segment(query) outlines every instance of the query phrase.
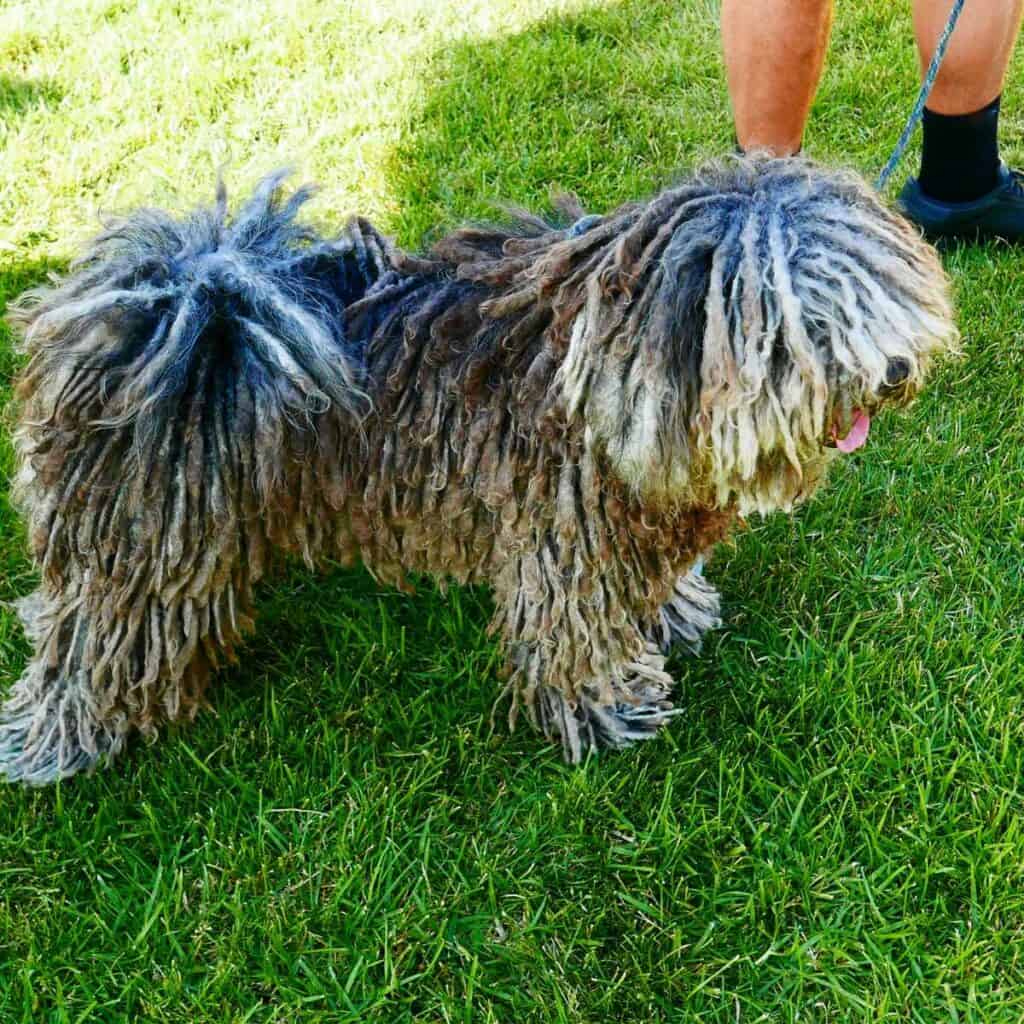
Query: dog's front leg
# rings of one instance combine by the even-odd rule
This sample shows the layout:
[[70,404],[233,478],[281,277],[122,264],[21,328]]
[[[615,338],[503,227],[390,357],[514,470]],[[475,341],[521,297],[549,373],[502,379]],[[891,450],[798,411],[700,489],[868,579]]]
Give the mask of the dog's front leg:
[[511,562],[503,574],[496,594],[499,607],[493,626],[505,636],[509,654],[510,721],[514,724],[520,707],[547,738],[560,740],[567,761],[579,762],[591,747],[621,748],[651,737],[674,713],[669,697],[675,681],[665,670],[665,656],[646,634],[638,615],[634,617],[617,597],[613,581],[579,574],[557,567],[547,549]]
[[547,737],[560,739],[567,761],[578,763],[590,748],[624,748],[638,741],[653,738],[660,728],[676,713],[669,698],[675,681],[664,669],[664,657],[653,644],[647,644],[639,657],[618,667],[612,677],[586,684],[570,697],[560,685],[544,685],[536,696],[536,719]]
[[720,596],[716,588],[703,576],[702,563],[699,564],[677,580],[670,598],[666,601],[653,621],[645,625],[645,635],[656,644],[662,652],[667,654],[673,646],[678,644],[686,647],[693,653],[699,653],[704,635],[721,625],[720,610]]

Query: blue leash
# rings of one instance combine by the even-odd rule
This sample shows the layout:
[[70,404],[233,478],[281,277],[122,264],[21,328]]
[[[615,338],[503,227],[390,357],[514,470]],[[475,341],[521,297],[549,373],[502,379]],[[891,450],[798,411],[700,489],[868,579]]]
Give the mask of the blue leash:
[[944,30],[940,38],[919,92],[917,100],[891,155],[876,179],[875,187],[879,192],[883,189],[902,158],[913,134],[923,116],[924,109],[937,77],[951,37],[967,0],[955,0]]

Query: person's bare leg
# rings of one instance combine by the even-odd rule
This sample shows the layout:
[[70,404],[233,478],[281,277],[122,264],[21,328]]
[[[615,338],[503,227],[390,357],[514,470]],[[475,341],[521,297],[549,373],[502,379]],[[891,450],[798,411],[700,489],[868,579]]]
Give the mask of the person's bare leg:
[[[939,74],[926,106],[935,113],[947,115],[964,114],[980,110],[1001,94],[1006,71],[1020,26],[1024,0],[968,0],[952,36]],[[928,66],[951,11],[952,0],[914,0],[914,26],[921,59],[922,73]]]
[[722,32],[729,91],[739,146],[744,150],[767,149],[779,155],[792,155],[800,149],[805,125],[821,76],[832,23],[832,0],[722,0]]

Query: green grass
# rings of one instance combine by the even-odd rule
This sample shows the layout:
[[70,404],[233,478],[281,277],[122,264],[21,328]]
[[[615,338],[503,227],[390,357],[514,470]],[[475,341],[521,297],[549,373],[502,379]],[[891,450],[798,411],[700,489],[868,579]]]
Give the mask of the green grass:
[[[216,713],[131,754],[115,771],[39,792],[0,787],[0,1022],[645,1022],[1020,1021],[1024,1016],[1024,569],[1024,287],[1018,252],[992,245],[950,253],[968,358],[947,367],[909,416],[876,423],[869,448],[840,467],[829,490],[796,516],[755,523],[709,570],[726,595],[728,623],[699,660],[676,659],[683,715],[657,744],[570,770],[534,734],[489,728],[498,653],[484,634],[490,601],[483,591],[397,595],[357,571],[316,579],[298,571],[266,590],[258,635],[212,693]],[[210,195],[218,167],[237,191],[284,161],[323,183],[316,214],[333,223],[352,209],[369,213],[407,245],[457,218],[487,216],[497,199],[543,207],[552,186],[574,189],[595,209],[647,192],[695,160],[732,144],[713,2],[690,0],[555,4],[552,0],[403,0],[241,3],[0,0],[0,304],[64,263],[100,212],[144,201],[180,206]],[[813,154],[873,173],[883,163],[913,98],[916,67],[904,4],[841,4],[833,54],[806,142]],[[28,592],[34,577],[0,485],[0,600]],[[17,678],[28,652],[12,613],[0,610],[0,686]],[[1004,156],[1022,159],[1023,77],[1016,71],[1006,89]],[[0,337],[0,380],[8,382],[18,361]],[[1,441],[0,477],[10,476],[10,442]]]

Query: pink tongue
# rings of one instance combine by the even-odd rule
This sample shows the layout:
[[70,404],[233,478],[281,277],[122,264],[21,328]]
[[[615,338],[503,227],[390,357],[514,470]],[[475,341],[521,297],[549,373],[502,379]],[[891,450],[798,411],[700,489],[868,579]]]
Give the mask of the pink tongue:
[[836,446],[839,451],[847,454],[855,451],[864,445],[868,436],[870,424],[870,417],[861,410],[855,410],[852,425],[847,435],[843,438],[836,438]]

